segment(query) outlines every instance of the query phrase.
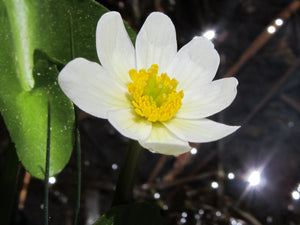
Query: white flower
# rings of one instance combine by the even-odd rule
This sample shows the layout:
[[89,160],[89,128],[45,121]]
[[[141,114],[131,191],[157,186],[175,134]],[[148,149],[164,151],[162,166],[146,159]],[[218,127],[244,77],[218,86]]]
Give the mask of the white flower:
[[237,78],[228,78],[212,81],[219,65],[219,55],[210,41],[202,37],[194,38],[177,52],[177,46],[175,28],[169,17],[159,12],[155,12],[150,14],[139,32],[134,47],[126,31],[119,12],[108,12],[101,17],[98,23],[96,31],[96,45],[98,55],[101,65],[82,58],[77,58],[68,63],[60,73],[58,78],[59,84],[66,95],[80,108],[91,115],[108,120],[120,133],[129,138],[137,140],[145,148],[159,153],[177,155],[191,150],[188,142],[208,142],[217,140],[226,136],[237,130],[239,126],[230,126],[210,120],[206,118],[228,107],[236,96]]

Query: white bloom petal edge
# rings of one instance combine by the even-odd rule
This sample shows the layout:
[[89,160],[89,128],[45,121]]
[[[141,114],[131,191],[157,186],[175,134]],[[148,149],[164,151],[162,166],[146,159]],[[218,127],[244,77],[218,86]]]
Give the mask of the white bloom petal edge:
[[118,81],[125,85],[130,81],[128,71],[133,68],[136,68],[135,55],[135,50],[127,32],[124,25],[121,17],[118,12],[108,12],[101,16],[98,22],[96,30],[96,46],[99,59],[103,67],[108,70],[113,74],[114,74]]
[[152,123],[152,128],[150,136],[145,140],[143,141],[139,141],[140,144],[145,148],[158,153],[169,155],[177,155],[190,151],[192,147],[190,147],[187,141],[183,141],[179,139],[167,129],[160,123],[154,123],[153,125]]
[[225,78],[213,81],[203,86],[199,86],[184,92],[185,95],[182,101],[182,106],[175,116],[175,117],[179,118],[192,119],[199,119],[207,117],[219,112],[224,109],[228,107],[232,102],[236,96],[237,92],[237,88],[238,82],[236,78],[230,77],[232,78]]
[[187,90],[192,89],[199,84],[203,85],[208,83],[212,81],[215,75],[219,65],[220,59],[219,55],[215,49],[211,41],[203,37],[198,37],[193,39],[188,43],[181,48],[178,52],[169,66],[167,70],[167,74],[177,79],[179,83],[178,86],[178,90]]
[[111,124],[123,135],[129,138],[136,140],[145,140],[149,135],[151,131],[152,126],[151,122],[139,116],[135,113],[133,109],[123,109],[125,110],[111,111],[108,114],[108,119]]
[[162,13],[158,12],[152,12],[147,18],[137,36],[136,41],[136,51],[137,65],[137,69],[147,69],[153,64],[159,64],[159,74],[162,72],[166,72],[167,67],[175,55],[177,51],[177,47],[176,34],[175,28],[172,22],[169,17]]
[[229,135],[237,130],[241,126],[231,126],[216,122],[208,119],[192,120],[174,118],[171,120],[163,123],[167,128],[179,138],[184,141],[204,143],[207,142],[215,141]]
[[130,104],[126,97],[125,89],[117,84],[103,67],[98,64],[82,58],[76,58],[68,63],[61,71],[58,77],[58,82],[61,88],[71,101],[84,111],[94,116],[107,119],[107,111],[125,108],[129,108]]

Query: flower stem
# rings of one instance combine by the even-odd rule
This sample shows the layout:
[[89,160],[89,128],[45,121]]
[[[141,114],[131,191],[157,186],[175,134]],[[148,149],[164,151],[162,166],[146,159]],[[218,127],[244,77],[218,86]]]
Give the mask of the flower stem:
[[113,202],[113,206],[118,205],[131,203],[133,199],[133,191],[134,183],[138,168],[138,166],[141,156],[142,152],[142,148],[139,144],[138,142],[131,140],[126,150],[123,160],[119,176],[117,183],[115,194]]
[[80,208],[81,188],[81,147],[80,136],[78,118],[78,109],[79,108],[75,107],[75,144],[77,159],[77,191],[76,208],[74,221],[74,225],[77,225],[78,223],[79,214]]
[[48,185],[49,179],[49,175],[50,157],[50,146],[51,128],[51,121],[50,104],[50,100],[48,97],[48,113],[47,132],[47,139],[46,156],[45,175],[45,179],[44,198],[44,225],[48,225],[48,206],[49,188],[49,183]]

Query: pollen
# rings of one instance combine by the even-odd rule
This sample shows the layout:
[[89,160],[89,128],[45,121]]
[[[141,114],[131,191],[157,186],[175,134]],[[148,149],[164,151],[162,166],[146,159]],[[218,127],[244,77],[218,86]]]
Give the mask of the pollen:
[[148,70],[142,69],[137,72],[134,68],[129,71],[129,75],[132,81],[133,82],[128,83],[128,90],[132,97],[131,102],[134,107],[137,114],[147,119],[152,122],[160,121],[161,122],[169,120],[175,115],[182,105],[182,99],[184,96],[183,90],[179,91],[176,90],[178,82],[175,78],[171,79],[166,73],[162,73],[159,77],[158,72],[158,64],[153,64]]

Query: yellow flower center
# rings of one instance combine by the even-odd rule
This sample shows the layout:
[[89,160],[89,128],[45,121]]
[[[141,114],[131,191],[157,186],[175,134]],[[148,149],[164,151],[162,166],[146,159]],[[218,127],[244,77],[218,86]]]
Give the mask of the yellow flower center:
[[153,64],[148,70],[142,69],[138,72],[134,69],[131,69],[129,72],[130,77],[133,82],[128,83],[128,90],[132,97],[132,103],[135,108],[135,112],[139,115],[146,118],[151,122],[162,121],[166,121],[172,118],[177,112],[181,107],[184,94],[182,90],[177,93],[176,89],[178,82],[175,78],[171,79],[165,72],[158,76],[158,64]]

